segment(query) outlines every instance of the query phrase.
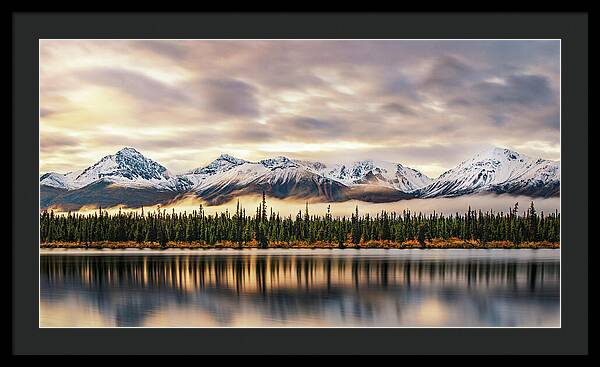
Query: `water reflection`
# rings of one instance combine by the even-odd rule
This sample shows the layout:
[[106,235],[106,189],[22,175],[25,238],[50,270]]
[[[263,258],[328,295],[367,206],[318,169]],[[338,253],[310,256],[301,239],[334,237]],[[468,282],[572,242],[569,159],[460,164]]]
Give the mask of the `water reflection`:
[[555,250],[484,251],[480,250],[425,251],[347,250],[270,252],[200,252],[192,254],[92,254],[49,254],[41,256],[41,326],[48,326],[409,326],[559,326],[559,290],[560,276],[559,253]]

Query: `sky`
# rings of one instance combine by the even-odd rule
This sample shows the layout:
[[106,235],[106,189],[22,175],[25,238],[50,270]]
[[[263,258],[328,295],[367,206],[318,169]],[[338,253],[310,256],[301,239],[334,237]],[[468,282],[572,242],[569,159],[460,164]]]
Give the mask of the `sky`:
[[419,170],[433,178],[482,150],[497,146],[511,149],[535,157],[558,160],[560,156],[560,41],[490,40],[468,41],[391,40],[40,40],[40,172],[66,172],[84,168],[126,146],[132,147],[178,174],[205,165],[224,153],[252,161],[281,155],[297,159],[316,160],[328,163],[365,159],[376,159],[399,163]]

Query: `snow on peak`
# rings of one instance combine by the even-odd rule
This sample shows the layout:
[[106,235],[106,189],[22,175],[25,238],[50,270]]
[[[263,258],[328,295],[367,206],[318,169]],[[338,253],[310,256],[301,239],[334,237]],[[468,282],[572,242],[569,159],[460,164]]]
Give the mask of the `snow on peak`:
[[139,152],[132,148],[123,148],[114,155],[109,155],[102,158],[99,162],[84,170],[81,174],[76,177],[76,180],[82,180],[86,182],[91,182],[103,178],[133,180],[162,180],[170,178],[166,168],[158,163],[144,156]]
[[75,189],[83,187],[95,182],[102,181],[131,186],[148,186],[172,190],[176,189],[177,178],[173,177],[165,167],[154,161],[144,156],[134,148],[125,147],[117,152],[113,155],[107,155],[93,165],[81,171],[68,173],[63,175],[59,174],[44,175],[40,179],[41,184],[49,186],[71,189]]
[[221,154],[218,158],[213,161],[206,166],[202,167],[193,170],[188,174],[203,175],[211,175],[224,172],[229,170],[234,167],[247,163],[247,161],[232,156],[228,154]]
[[298,160],[294,160],[296,163],[307,168],[316,172],[321,171],[327,168],[327,166],[321,162],[315,161]]
[[197,192],[217,188],[223,188],[232,186],[243,187],[252,183],[257,184],[274,184],[294,181],[311,174],[307,171],[302,169],[300,165],[286,157],[280,156],[274,158],[262,160],[258,162],[251,162],[240,160],[222,160],[218,159],[206,167],[210,167],[214,164],[219,167],[219,171],[208,174],[206,168],[201,172],[204,174],[191,174],[185,175],[192,184],[192,190]]
[[245,160],[234,157],[228,154],[222,154],[216,159],[219,160],[226,161],[232,163],[238,164],[242,164],[246,162]]
[[277,156],[277,157],[269,159],[261,160],[262,161],[258,162],[267,168],[274,169],[282,168],[280,169],[291,168],[296,168],[300,167],[298,163],[286,157],[282,156]]
[[40,176],[40,184],[47,186],[63,189],[70,190],[76,188],[72,181],[72,178],[70,174],[62,174],[54,172],[50,172],[44,174]]
[[509,161],[522,159],[521,154],[515,151],[505,148],[495,147],[490,149],[484,150],[476,154],[472,159],[481,159],[479,160],[488,159],[505,159]]
[[351,186],[364,184],[384,186],[396,189],[405,192],[411,192],[427,185],[432,181],[429,177],[414,169],[402,166],[401,164],[369,159],[343,164],[341,163],[330,166],[317,162],[300,162],[310,170],[325,177],[339,182],[347,186]]
[[540,159],[534,159],[530,157],[508,149],[495,147],[476,154],[471,158],[464,161],[454,168],[444,173],[422,190],[424,196],[428,197],[437,196],[453,196],[489,190],[501,185],[505,187],[510,184],[541,185],[560,180],[559,168],[560,166],[558,162]]
[[143,157],[143,155],[138,151],[134,148],[130,147],[125,147],[115,153],[115,155],[120,156],[132,156]]

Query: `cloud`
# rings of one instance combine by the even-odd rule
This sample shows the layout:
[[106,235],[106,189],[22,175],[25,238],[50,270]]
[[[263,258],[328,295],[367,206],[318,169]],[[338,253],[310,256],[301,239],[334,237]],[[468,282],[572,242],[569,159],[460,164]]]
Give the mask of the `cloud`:
[[78,144],[78,139],[63,134],[53,133],[51,134],[44,134],[40,139],[40,150],[44,152],[54,151],[60,149],[72,148]]
[[226,115],[244,117],[256,117],[260,116],[260,109],[258,100],[256,96],[257,91],[255,87],[245,82],[233,79],[208,79],[201,82],[201,97],[206,98],[208,103],[208,107],[218,112]]
[[479,83],[476,87],[477,92],[482,100],[489,103],[495,103],[507,105],[516,104],[526,106],[546,105],[556,101],[554,98],[554,93],[547,78],[542,75],[528,74],[514,74],[508,76],[503,83],[495,83],[486,81]]
[[329,130],[340,126],[331,122],[309,117],[297,117],[299,118],[294,118],[289,121],[288,126],[292,126],[294,130],[295,129],[310,131],[313,130]]
[[185,58],[189,55],[189,48],[187,48],[183,45],[173,41],[154,40],[150,41],[146,40],[141,40],[139,41],[132,41],[132,47],[147,51],[176,61],[180,61]]
[[428,87],[455,88],[465,84],[468,78],[472,76],[473,70],[471,67],[457,57],[449,55],[445,55],[434,61],[429,73],[423,82],[424,86]]
[[560,113],[559,109],[552,109],[543,119],[544,124],[548,127],[554,130],[559,130],[560,128]]
[[401,75],[402,76],[396,76],[389,79],[385,78],[383,82],[382,91],[383,95],[390,95],[396,97],[396,98],[401,97],[408,100],[413,101],[417,101],[421,99],[418,94],[419,87],[409,80],[405,76]]
[[392,103],[387,103],[381,106],[381,109],[386,112],[396,113],[404,115],[415,115],[415,111],[411,108],[403,104],[395,102],[390,102]]
[[501,126],[505,124],[509,117],[503,114],[490,114],[490,116],[489,116],[493,123],[499,126]]
[[346,129],[340,129],[341,122],[320,118],[304,116],[297,116],[294,115],[281,118],[270,119],[264,127],[272,132],[272,137],[283,139],[290,141],[324,142],[331,141],[335,139],[343,137],[347,133],[352,130],[352,125],[346,125]]
[[447,105],[451,107],[469,107],[473,105],[473,102],[468,99],[465,97],[452,97],[447,101]]
[[453,41],[339,40],[321,41],[299,40],[282,41],[190,40],[42,40],[40,44],[40,126],[42,143],[41,164],[44,170],[80,169],[127,144],[143,150],[173,171],[183,171],[200,166],[224,152],[257,161],[280,153],[311,160],[330,160],[376,158],[403,163],[435,176],[486,145],[499,145],[552,159],[557,157],[560,145],[559,120],[560,44],[556,41]]
[[270,127],[271,126],[260,124],[254,124],[242,123],[237,125],[232,125],[232,131],[228,134],[227,139],[231,142],[243,141],[249,143],[266,143],[273,140],[276,136]]
[[47,108],[40,108],[40,117],[46,117],[50,115],[55,112],[51,109]]
[[178,89],[167,85],[154,78],[150,77],[139,72],[124,69],[114,68],[97,68],[81,71],[78,74],[82,82],[87,83],[114,88],[131,96],[152,104],[159,103],[181,103],[186,101],[187,97]]

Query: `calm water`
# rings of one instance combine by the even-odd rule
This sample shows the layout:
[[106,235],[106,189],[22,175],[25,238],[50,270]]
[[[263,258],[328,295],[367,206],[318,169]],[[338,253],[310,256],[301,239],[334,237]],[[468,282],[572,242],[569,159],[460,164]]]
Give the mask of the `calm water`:
[[69,326],[250,327],[323,327],[520,326],[560,326],[560,250],[272,250],[113,251],[44,251],[41,256],[40,297],[40,326]]

